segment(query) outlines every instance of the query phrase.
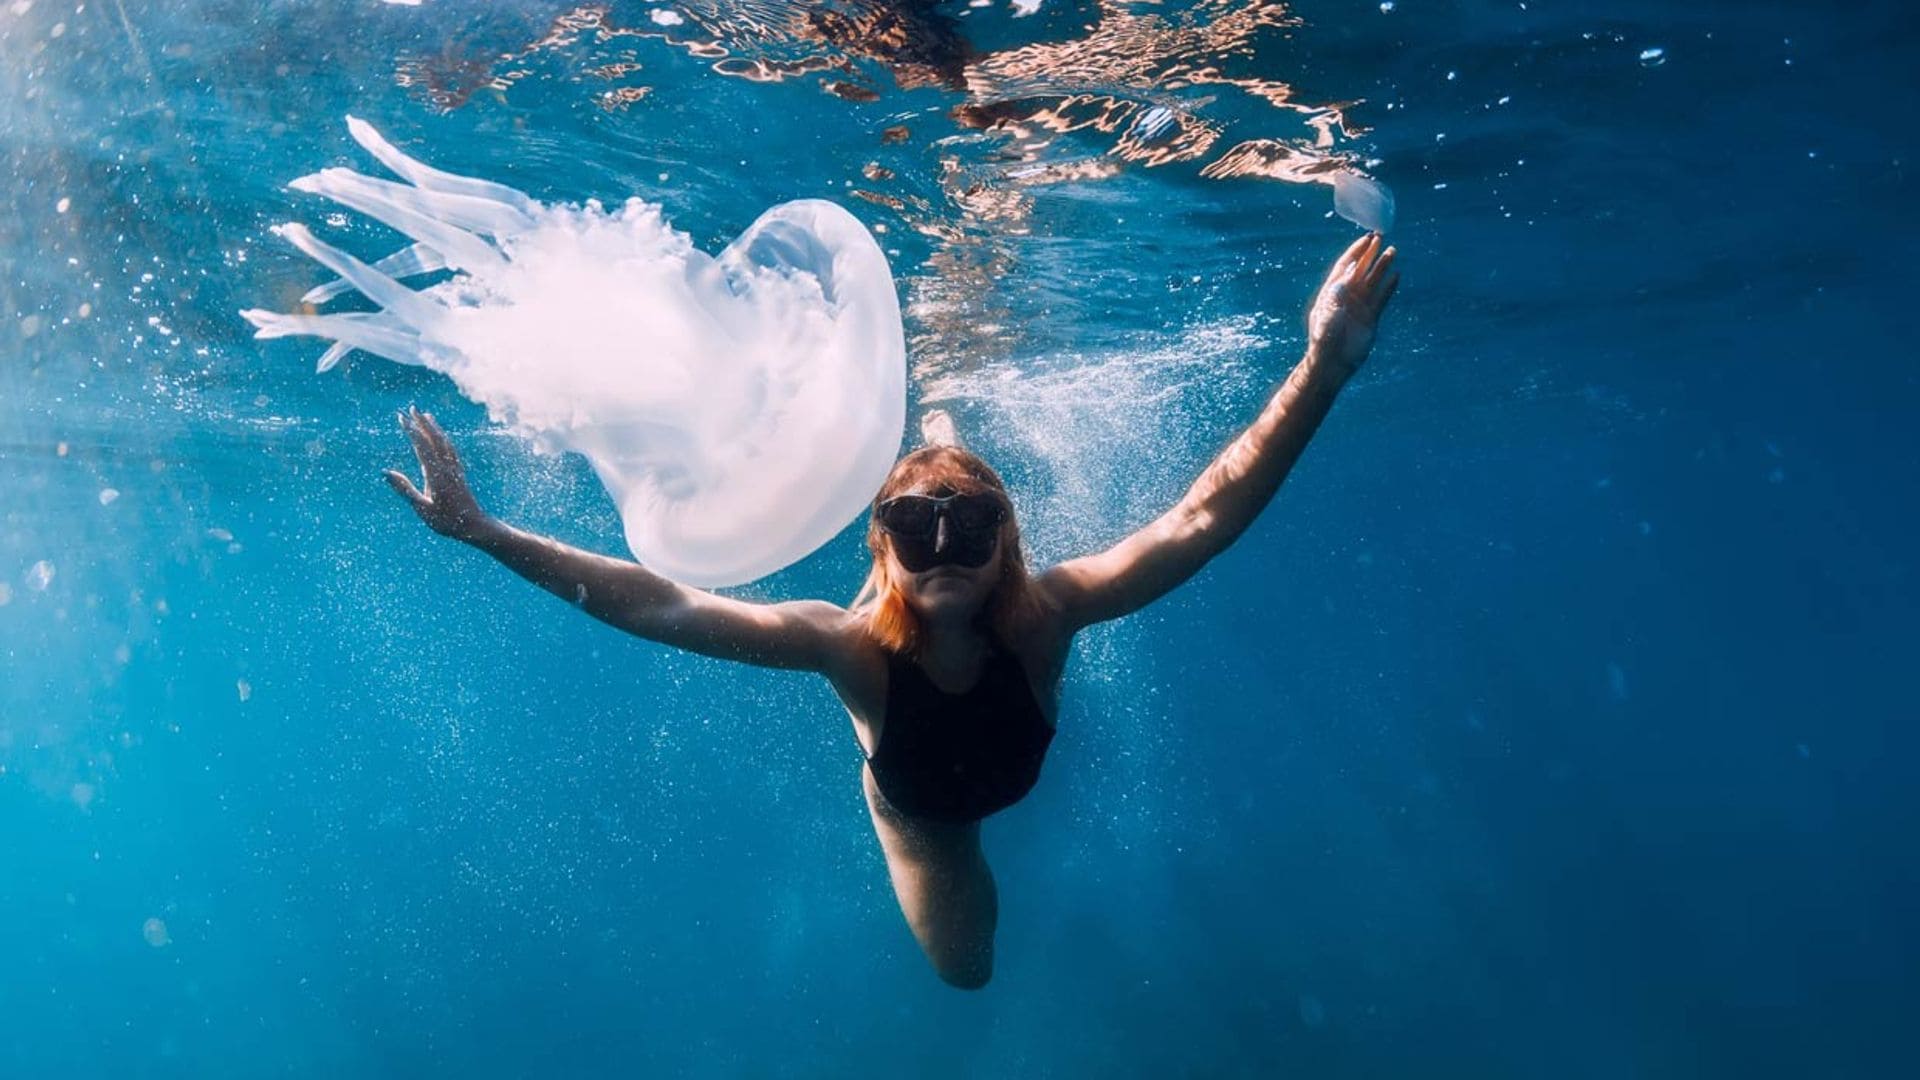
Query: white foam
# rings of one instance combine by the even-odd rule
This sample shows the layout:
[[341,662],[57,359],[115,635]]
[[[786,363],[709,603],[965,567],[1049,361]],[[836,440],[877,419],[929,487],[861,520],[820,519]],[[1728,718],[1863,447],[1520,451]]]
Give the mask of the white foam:
[[922,403],[964,403],[979,410],[978,422],[993,433],[994,449],[1034,465],[1034,485],[1015,493],[1024,537],[1037,566],[1099,550],[1173,505],[1209,460],[1194,448],[1196,431],[1202,446],[1250,421],[1258,410],[1257,392],[1264,373],[1256,361],[1271,345],[1252,317],[1231,317],[1078,351],[933,376],[921,384]]

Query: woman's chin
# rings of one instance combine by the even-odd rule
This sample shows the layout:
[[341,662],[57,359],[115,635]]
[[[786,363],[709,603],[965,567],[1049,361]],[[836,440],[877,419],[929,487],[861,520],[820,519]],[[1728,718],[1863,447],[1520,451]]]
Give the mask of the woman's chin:
[[949,618],[956,616],[968,616],[976,612],[985,598],[971,581],[964,578],[937,575],[915,590],[916,606],[924,617]]

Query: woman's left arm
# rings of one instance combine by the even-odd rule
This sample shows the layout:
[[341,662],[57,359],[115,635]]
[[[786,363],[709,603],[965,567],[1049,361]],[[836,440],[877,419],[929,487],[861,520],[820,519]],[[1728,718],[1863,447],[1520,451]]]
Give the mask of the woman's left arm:
[[1357,240],[1334,265],[1308,313],[1309,339],[1306,353],[1251,426],[1222,451],[1175,506],[1153,522],[1101,553],[1061,563],[1040,575],[1037,584],[1071,630],[1125,615],[1146,605],[1193,576],[1209,560],[1232,544],[1266,507],[1329,410],[1337,394],[1370,353],[1378,320],[1399,282],[1392,268],[1395,252],[1375,233]]

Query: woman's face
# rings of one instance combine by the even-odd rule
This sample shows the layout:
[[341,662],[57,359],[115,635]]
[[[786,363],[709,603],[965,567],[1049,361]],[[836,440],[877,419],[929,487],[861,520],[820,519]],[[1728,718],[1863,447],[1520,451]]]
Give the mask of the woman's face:
[[[910,606],[924,617],[936,619],[965,619],[975,615],[990,597],[1001,576],[1003,554],[1002,525],[994,530],[991,553],[984,563],[971,567],[949,561],[936,563],[917,572],[909,569],[900,558],[897,539],[884,533],[893,577]],[[945,554],[959,539],[955,534],[956,527],[950,516],[941,514],[930,546],[936,553]],[[944,484],[931,483],[917,486],[902,493],[939,497],[953,494],[953,489]]]

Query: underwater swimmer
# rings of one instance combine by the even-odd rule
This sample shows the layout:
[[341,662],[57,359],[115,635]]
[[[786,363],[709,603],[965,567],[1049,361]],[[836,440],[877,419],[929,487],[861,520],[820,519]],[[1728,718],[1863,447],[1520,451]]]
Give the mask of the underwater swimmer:
[[1072,637],[1084,627],[1138,610],[1190,578],[1243,533],[1271,499],[1344,386],[1371,351],[1379,318],[1397,286],[1393,252],[1376,233],[1357,240],[1334,265],[1308,313],[1308,349],[1254,422],[1207,467],[1176,506],[1107,550],[1029,574],[1012,505],[998,474],[976,455],[938,440],[901,458],[875,497],[866,539],[874,561],[864,586],[848,609],[825,601],[754,604],[675,583],[632,561],[589,553],[500,523],[479,508],[451,443],[428,413],[401,416],[425,476],[421,488],[391,470],[387,481],[435,531],[477,547],[522,576],[618,628],[657,642],[716,657],[823,674],[845,705],[866,760],[861,782],[896,895],[913,934],[941,978],[959,988],[980,988],[992,975],[998,892],[980,846],[980,819],[1018,801],[1033,787],[1053,732],[1058,692]]

